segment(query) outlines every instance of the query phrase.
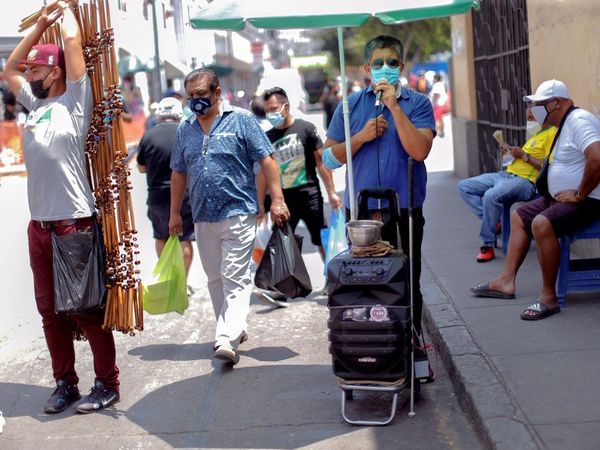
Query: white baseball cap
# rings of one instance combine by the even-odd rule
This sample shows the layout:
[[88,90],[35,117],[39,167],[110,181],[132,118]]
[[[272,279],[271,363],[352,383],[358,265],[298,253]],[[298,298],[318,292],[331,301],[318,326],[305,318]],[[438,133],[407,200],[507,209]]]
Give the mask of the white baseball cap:
[[538,102],[548,100],[556,97],[560,98],[571,99],[570,94],[567,87],[563,82],[558,80],[552,79],[553,80],[548,80],[541,83],[534,94],[523,97],[523,101],[528,102]]
[[180,101],[175,98],[171,97],[164,98],[158,103],[157,114],[158,117],[170,117],[181,118],[183,114],[182,106]]

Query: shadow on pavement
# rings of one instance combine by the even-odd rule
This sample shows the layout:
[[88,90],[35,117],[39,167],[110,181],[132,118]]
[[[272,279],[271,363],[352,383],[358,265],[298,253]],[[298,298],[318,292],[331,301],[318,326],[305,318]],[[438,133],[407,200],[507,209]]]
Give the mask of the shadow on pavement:
[[[212,342],[196,344],[157,344],[138,347],[129,350],[128,355],[137,356],[143,361],[161,361],[165,360],[176,361],[196,361],[204,359],[208,359],[212,360],[213,346]],[[273,362],[282,361],[299,355],[285,346],[275,346],[273,347],[260,347],[245,351],[242,347],[239,352],[241,356],[247,356],[256,360]]]
[[[223,371],[216,368],[209,374],[184,380],[163,386],[147,395],[129,408],[127,418],[151,434],[165,441],[171,448],[295,448],[313,445],[321,441],[357,430],[342,422],[339,412],[340,404],[340,392],[332,375],[330,366],[320,365],[267,365],[259,367],[246,367]],[[368,403],[376,410],[381,399],[374,398]]]

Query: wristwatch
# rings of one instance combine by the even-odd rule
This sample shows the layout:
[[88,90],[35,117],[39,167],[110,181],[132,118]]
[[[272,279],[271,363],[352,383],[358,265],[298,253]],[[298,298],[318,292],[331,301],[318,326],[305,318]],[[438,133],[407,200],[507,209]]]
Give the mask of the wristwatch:
[[524,153],[522,157],[522,160],[525,162],[529,162],[530,156],[528,153]]
[[574,197],[577,202],[581,201],[583,198],[583,197],[580,192],[578,188],[575,193]]

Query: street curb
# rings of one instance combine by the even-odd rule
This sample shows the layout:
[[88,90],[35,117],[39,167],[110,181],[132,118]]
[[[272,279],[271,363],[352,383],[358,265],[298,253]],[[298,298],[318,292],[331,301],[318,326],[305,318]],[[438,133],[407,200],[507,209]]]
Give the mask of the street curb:
[[423,296],[423,321],[449,375],[461,405],[472,421],[476,432],[484,448],[488,449],[509,450],[519,449],[524,450],[546,448],[537,435],[526,423],[523,412],[513,400],[512,396],[484,355],[460,316],[454,307],[451,299],[441,283],[424,260],[423,262],[421,281],[421,288]]

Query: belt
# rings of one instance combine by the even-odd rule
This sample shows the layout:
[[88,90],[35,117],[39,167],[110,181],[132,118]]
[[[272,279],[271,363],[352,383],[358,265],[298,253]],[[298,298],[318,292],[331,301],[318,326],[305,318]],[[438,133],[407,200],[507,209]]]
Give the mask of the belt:
[[33,222],[36,222],[41,228],[46,229],[52,229],[56,227],[69,226],[81,221],[88,221],[92,219],[92,217],[84,217],[86,218],[72,219],[67,219],[52,221],[43,221],[33,220]]

